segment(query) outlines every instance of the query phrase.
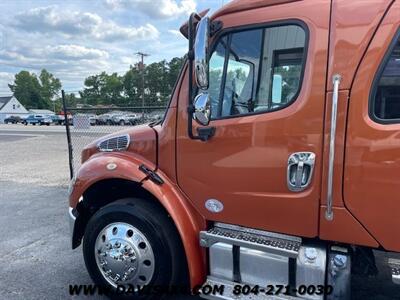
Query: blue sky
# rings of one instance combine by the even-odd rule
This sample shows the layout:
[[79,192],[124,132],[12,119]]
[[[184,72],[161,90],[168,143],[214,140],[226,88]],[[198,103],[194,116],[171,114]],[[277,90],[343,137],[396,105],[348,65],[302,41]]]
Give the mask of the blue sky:
[[1,0],[0,5],[0,96],[10,94],[7,84],[12,82],[15,74],[22,70],[38,73],[44,67],[61,80],[66,91],[76,91],[82,88],[84,77],[104,71],[123,73],[139,59],[133,53],[140,51],[152,54],[145,61],[152,62],[183,55],[187,49],[187,41],[177,32],[180,26],[192,11],[200,11],[208,7],[214,11],[230,0],[71,0],[67,1],[31,0]]

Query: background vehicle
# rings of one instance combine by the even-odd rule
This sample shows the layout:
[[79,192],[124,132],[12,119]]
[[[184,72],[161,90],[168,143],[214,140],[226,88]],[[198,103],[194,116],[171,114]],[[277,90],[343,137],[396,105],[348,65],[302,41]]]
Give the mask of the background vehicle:
[[232,1],[210,18],[193,14],[180,31],[188,37],[190,54],[179,78],[163,122],[137,127],[104,137],[88,145],[82,152],[82,166],[71,182],[69,212],[72,231],[72,247],[77,247],[83,239],[83,252],[88,270],[94,282],[115,288],[119,284],[150,285],[171,285],[185,282],[179,275],[188,273],[191,288],[205,284],[225,285],[224,295],[202,295],[210,299],[237,299],[237,285],[247,285],[250,299],[266,299],[267,284],[278,298],[349,299],[352,275],[374,276],[377,272],[374,255],[378,249],[389,258],[386,263],[387,284],[400,284],[400,240],[397,235],[400,225],[398,190],[400,183],[400,144],[397,139],[400,128],[400,1],[289,1],[272,0],[268,1]]
[[128,115],[126,114],[114,114],[116,115],[112,115],[111,119],[113,124],[115,125],[119,125],[123,126],[129,124],[130,124],[130,119]]
[[94,126],[98,124],[98,119],[97,115],[93,114],[88,114],[91,127],[92,126]]
[[62,125],[64,120],[64,116],[58,115],[52,115],[48,117],[51,119],[52,123],[56,124],[57,125]]
[[10,116],[4,119],[4,121],[5,124],[17,124],[21,122],[22,121],[21,117],[17,116]]
[[23,124],[26,125],[30,124],[35,125],[45,125],[49,126],[52,122],[51,118],[41,115],[30,115],[25,119],[23,120]]
[[130,124],[130,125],[134,125],[139,124],[141,123],[142,117],[140,114],[127,114],[126,117]]
[[107,114],[103,114],[99,115],[97,121],[99,125],[113,125],[112,115],[113,116],[111,113],[105,113]]

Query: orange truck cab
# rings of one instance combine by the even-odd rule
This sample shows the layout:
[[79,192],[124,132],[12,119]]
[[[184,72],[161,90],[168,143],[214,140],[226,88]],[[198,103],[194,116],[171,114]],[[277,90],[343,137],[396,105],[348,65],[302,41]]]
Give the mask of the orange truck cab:
[[[350,297],[350,279],[354,273],[376,274],[373,248],[388,252],[392,281],[400,285],[400,262],[394,258],[400,247],[400,0],[248,0],[235,0],[226,5],[209,18],[205,12],[192,15],[180,31],[189,39],[189,52],[162,122],[138,126],[107,136],[88,145],[82,153],[82,164],[70,184],[69,211],[73,249],[82,243],[86,266],[94,282],[115,289],[122,285],[134,286],[135,292],[144,286],[169,287],[182,284],[201,291],[202,296],[211,299],[234,299],[251,287],[252,299],[264,299],[269,292],[280,298],[343,299]],[[223,287],[223,293],[206,293],[205,285]]]

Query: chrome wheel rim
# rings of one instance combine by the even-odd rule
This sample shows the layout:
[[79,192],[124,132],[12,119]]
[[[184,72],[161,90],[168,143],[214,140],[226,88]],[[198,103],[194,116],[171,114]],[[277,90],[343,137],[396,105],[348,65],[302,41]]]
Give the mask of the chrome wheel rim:
[[121,222],[117,222],[108,225],[101,230],[97,237],[95,244],[95,256],[97,266],[105,280],[115,288],[119,285],[130,284],[136,287],[146,285],[150,282],[153,276],[155,264],[154,254],[151,245],[143,233],[131,224]]

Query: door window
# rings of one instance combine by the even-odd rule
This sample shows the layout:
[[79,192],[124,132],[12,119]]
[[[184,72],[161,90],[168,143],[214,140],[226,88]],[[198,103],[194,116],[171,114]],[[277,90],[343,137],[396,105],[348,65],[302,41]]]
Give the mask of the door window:
[[295,100],[300,89],[305,60],[306,36],[304,29],[297,25],[280,25],[280,26],[247,30],[226,35],[218,43],[210,59],[210,85],[209,90],[212,106],[212,119],[222,118],[255,113],[273,111],[287,106]]
[[398,33],[388,53],[389,54],[383,64],[383,68],[381,68],[377,78],[375,81],[375,86],[373,90],[372,108],[373,115],[372,117],[378,121],[387,122],[393,122],[400,123],[400,32]]

